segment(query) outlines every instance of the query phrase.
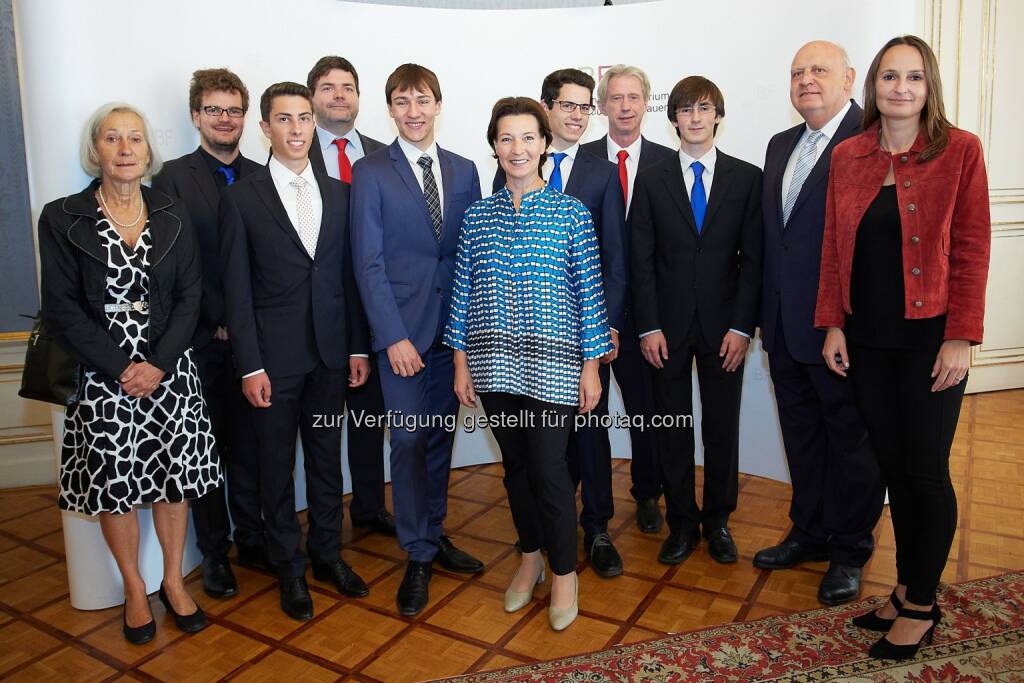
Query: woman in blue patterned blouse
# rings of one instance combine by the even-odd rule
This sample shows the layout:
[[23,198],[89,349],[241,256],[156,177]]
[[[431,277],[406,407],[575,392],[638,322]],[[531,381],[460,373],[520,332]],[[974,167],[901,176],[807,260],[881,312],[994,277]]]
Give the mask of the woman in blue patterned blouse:
[[584,414],[594,409],[602,392],[598,374],[599,359],[613,349],[605,308],[598,245],[590,214],[581,202],[546,185],[539,173],[552,137],[544,111],[533,99],[520,97],[499,99],[492,112],[487,137],[508,180],[505,189],[468,207],[458,245],[450,315],[443,341],[455,350],[455,390],[463,406],[475,407],[478,394],[503,457],[505,488],[522,549],[522,562],[505,594],[505,610],[511,613],[531,603],[534,587],[544,580],[544,562],[539,548],[546,547],[553,576],[549,620],[553,629],[562,630],[575,620],[578,610],[575,491],[566,460],[566,445],[577,413]]

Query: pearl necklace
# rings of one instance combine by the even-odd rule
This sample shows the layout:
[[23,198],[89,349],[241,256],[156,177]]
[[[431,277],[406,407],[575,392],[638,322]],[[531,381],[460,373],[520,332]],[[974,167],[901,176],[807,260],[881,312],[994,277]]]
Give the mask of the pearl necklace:
[[98,195],[102,209],[109,220],[114,223],[117,227],[126,228],[132,228],[138,224],[142,218],[145,207],[145,203],[140,199],[140,207],[139,214],[133,222],[129,223],[120,223],[113,215],[108,207],[103,192],[101,185],[98,189]]

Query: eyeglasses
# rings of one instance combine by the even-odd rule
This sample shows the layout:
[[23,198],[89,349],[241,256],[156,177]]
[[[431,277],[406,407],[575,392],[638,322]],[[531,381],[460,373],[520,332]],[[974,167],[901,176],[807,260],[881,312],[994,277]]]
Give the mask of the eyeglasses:
[[580,112],[585,115],[591,115],[598,109],[595,105],[588,103],[577,103],[570,101],[555,100],[554,103],[559,105],[560,111],[567,113],[572,113],[577,108],[579,108]]
[[694,110],[698,111],[703,116],[715,113],[716,109],[715,105],[706,102],[698,105],[696,107],[692,105],[683,106],[676,109],[677,116],[690,116]]
[[240,118],[245,115],[245,111],[239,107],[234,107],[224,108],[213,105],[208,105],[201,108],[207,115],[215,118],[219,117],[226,112],[230,118]]

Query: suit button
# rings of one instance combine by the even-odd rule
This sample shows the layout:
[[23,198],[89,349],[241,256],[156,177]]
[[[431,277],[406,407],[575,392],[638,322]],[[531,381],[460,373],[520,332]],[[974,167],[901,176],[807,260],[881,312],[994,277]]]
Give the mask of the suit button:
[[442,289],[440,288],[436,288],[436,293],[440,294],[442,293]]
[[906,188],[912,187],[911,186],[911,181],[909,180],[905,180],[903,183],[903,187]]
[[900,161],[904,163],[908,161],[909,157],[907,155],[903,155],[900,157]]
[[911,270],[912,275],[917,276],[919,276],[921,272],[921,268],[915,267]]
[[700,247],[699,246],[696,250],[697,255],[702,253],[702,248]]
[[923,301],[917,300],[918,301],[914,301],[913,306],[916,308],[920,308],[924,305]]
[[443,256],[441,255],[439,255],[437,259],[439,263],[440,262],[443,261]]
[[909,203],[907,207],[908,211],[912,213],[916,211],[916,204],[912,203]]
[[319,267],[315,265],[313,267],[314,272],[317,272],[319,269]]
[[917,244],[921,241],[919,237],[915,235],[910,238],[911,243],[913,244]]
[[775,289],[774,292],[776,296],[780,296],[781,294],[781,290],[779,289]]

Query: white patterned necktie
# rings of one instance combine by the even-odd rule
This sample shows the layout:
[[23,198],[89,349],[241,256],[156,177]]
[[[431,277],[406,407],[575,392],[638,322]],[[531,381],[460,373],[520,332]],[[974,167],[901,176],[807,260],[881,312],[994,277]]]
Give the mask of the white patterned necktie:
[[821,131],[811,131],[805,140],[799,154],[784,205],[783,212],[783,227],[787,224],[790,216],[803,185],[816,162],[816,146],[818,141],[823,135]]
[[297,221],[296,230],[304,247],[311,258],[315,257],[319,228],[315,223],[311,191],[308,183],[304,178],[296,176],[289,183],[296,189]]
[[441,237],[442,219],[442,214],[440,205],[439,194],[432,168],[433,159],[428,155],[424,154],[417,160],[417,164],[421,167],[423,180],[423,192],[432,223],[435,239],[440,241]]

